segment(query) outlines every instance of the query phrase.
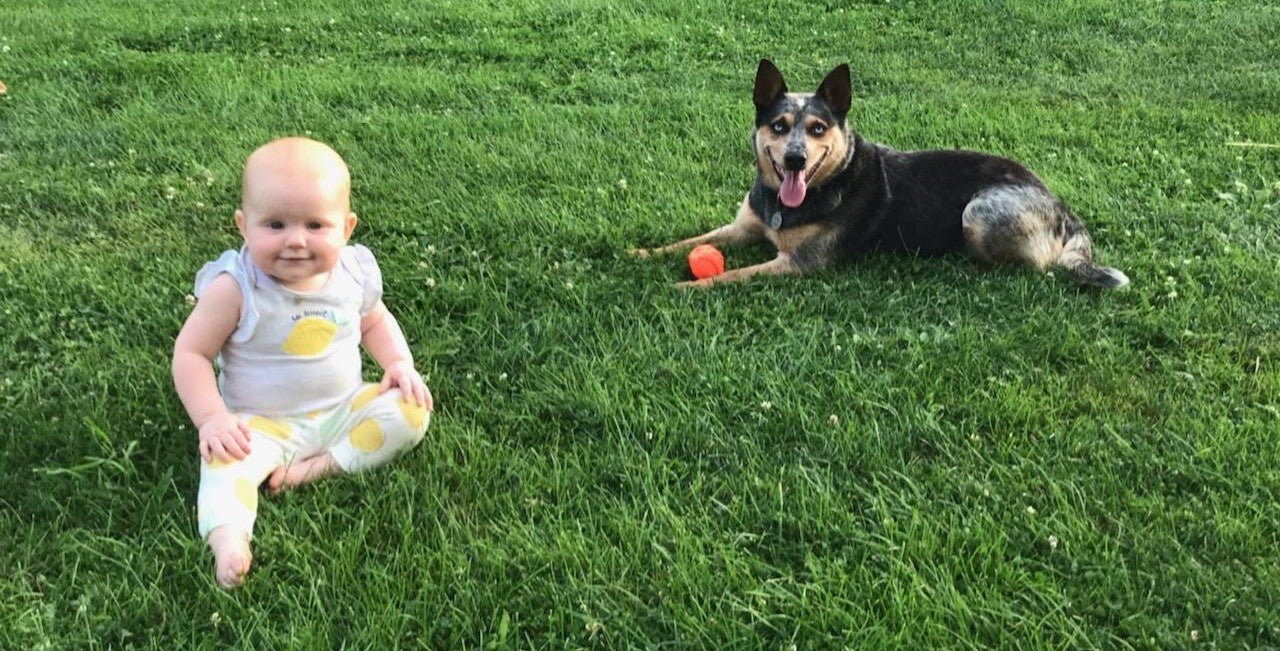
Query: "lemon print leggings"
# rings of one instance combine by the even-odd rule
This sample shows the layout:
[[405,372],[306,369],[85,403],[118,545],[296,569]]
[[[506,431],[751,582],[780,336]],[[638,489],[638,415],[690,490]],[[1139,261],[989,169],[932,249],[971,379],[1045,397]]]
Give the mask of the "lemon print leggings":
[[256,515],[258,487],[277,467],[329,451],[344,472],[356,472],[381,465],[401,452],[412,448],[422,439],[429,422],[429,413],[410,399],[406,401],[395,388],[379,395],[377,384],[365,384],[349,402],[325,411],[289,418],[266,418],[249,414],[236,414],[250,429],[250,453],[242,460],[222,461],[216,458],[202,463],[197,503],[199,532],[202,538],[219,526],[233,524],[252,534]]

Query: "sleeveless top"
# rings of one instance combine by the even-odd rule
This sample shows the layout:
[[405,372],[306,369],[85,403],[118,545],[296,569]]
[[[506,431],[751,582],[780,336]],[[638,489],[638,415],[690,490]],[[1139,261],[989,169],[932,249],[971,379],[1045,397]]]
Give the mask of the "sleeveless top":
[[348,400],[361,386],[361,318],[377,305],[382,295],[381,273],[371,252],[361,245],[347,245],[340,250],[339,261],[323,288],[301,293],[283,287],[253,265],[246,249],[227,251],[197,272],[194,295],[198,298],[214,279],[225,272],[236,281],[243,297],[237,327],[217,355],[219,389],[229,411],[268,416],[293,416],[328,409]]

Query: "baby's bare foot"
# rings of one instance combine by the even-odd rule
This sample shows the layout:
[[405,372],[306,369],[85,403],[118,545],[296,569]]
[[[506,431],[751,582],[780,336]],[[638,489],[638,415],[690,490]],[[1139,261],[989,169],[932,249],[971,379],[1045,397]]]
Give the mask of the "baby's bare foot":
[[219,585],[225,589],[231,589],[241,584],[250,568],[252,559],[248,533],[242,529],[229,525],[223,525],[212,530],[208,537],[208,543],[215,557],[215,574]]
[[286,489],[301,485],[340,472],[340,468],[329,452],[321,454],[283,465],[276,468],[269,477],[267,481],[269,491],[275,495]]

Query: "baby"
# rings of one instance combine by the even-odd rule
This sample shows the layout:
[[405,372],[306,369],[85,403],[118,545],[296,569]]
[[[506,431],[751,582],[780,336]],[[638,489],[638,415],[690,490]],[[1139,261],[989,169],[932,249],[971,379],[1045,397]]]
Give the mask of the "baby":
[[[198,432],[202,460],[198,504],[198,530],[214,552],[216,580],[226,589],[241,583],[251,564],[250,540],[256,515],[258,487],[265,479],[271,492],[340,472],[354,472],[379,465],[422,440],[433,406],[432,397],[415,365],[402,331],[382,301],[381,271],[369,249],[347,243],[358,219],[349,206],[350,176],[343,159],[329,146],[305,138],[284,138],[267,143],[251,154],[244,167],[241,205],[234,218],[245,243],[240,251],[229,250],[200,270],[195,281],[196,304],[176,340],[172,366],[176,390]],[[380,384],[362,383],[360,344],[384,370]]]

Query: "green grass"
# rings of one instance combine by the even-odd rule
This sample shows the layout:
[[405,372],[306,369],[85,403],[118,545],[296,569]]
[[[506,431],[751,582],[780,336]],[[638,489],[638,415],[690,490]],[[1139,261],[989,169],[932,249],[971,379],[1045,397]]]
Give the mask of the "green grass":
[[[1280,648],[1280,149],[1228,143],[1280,143],[1280,9],[1267,0],[763,2],[263,2],[16,2],[0,12],[0,337],[0,648],[824,648]],[[261,506],[254,571],[243,589],[221,592],[194,524],[195,435],[170,385],[168,361],[196,268],[238,242],[231,218],[243,157],[270,137],[307,132],[342,151],[354,173],[357,239],[380,255],[390,305],[408,334],[440,406],[424,444],[380,473],[322,482]],[[1059,278],[947,260],[877,257],[800,279],[765,279],[706,292],[676,292],[683,259],[632,260],[626,247],[663,243],[727,222],[754,176],[748,148],[751,79],[760,56],[774,58],[795,90],[811,90],[834,64],[849,60],[856,80],[851,122],[866,137],[902,148],[967,147],[1018,157],[1037,171],[1091,227],[1098,258],[1133,278],[1124,293],[1083,292]],[[766,260],[767,249],[727,249],[730,267]]]

